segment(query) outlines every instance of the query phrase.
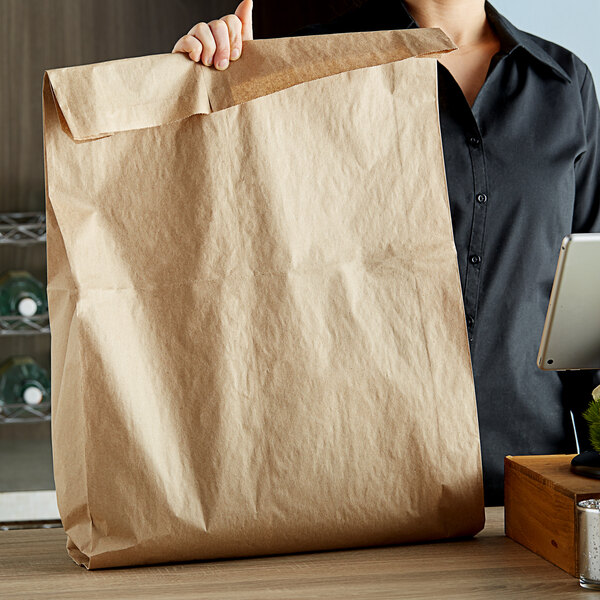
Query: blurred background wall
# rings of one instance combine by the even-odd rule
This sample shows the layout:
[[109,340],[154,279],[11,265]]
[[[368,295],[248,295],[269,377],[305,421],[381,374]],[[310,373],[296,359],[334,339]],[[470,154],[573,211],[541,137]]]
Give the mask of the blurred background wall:
[[597,88],[600,84],[600,50],[596,42],[600,20],[600,0],[572,0],[568,3],[563,0],[491,0],[494,7],[520,29],[524,30],[559,44],[576,53],[590,68]]

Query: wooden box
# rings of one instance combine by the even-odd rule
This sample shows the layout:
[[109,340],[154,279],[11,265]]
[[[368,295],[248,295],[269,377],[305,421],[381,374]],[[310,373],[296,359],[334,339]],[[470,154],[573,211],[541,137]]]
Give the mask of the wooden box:
[[576,502],[587,498],[600,497],[600,480],[583,477],[570,472],[570,463],[574,455],[540,455],[538,456],[509,456],[505,458],[505,529],[506,535],[572,575],[578,577],[578,566],[577,555],[578,537],[576,513]]

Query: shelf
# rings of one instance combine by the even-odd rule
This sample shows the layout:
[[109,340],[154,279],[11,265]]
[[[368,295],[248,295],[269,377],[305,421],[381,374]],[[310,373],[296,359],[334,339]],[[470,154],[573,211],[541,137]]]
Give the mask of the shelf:
[[41,212],[29,212],[25,213],[0,213],[0,244],[27,245],[46,242],[46,220],[45,213]]
[[[37,489],[30,491],[20,491],[0,492],[0,531],[30,528],[36,526],[40,528],[48,528],[57,526],[60,522],[60,517],[57,505],[56,492],[52,489]],[[53,482],[45,481],[53,486]]]
[[0,336],[15,335],[28,335],[45,334],[50,333],[49,318],[48,312],[30,317],[18,316],[0,316]]
[[[49,317],[46,312],[45,314],[37,315],[31,317],[17,316],[0,316],[0,337],[7,336],[45,334],[50,332],[49,323]],[[23,423],[37,423],[50,420],[50,402],[45,402],[35,406],[30,406],[25,404],[21,404],[12,406],[4,406],[0,408],[0,425],[4,424]]]
[[37,423],[50,420],[50,409],[51,403],[49,401],[33,406],[23,404],[9,405],[5,405],[0,408],[0,424],[27,423]]

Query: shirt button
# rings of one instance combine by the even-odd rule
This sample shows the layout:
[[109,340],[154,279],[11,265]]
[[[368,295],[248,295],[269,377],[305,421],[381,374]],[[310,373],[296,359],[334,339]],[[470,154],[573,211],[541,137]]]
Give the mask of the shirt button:
[[487,198],[486,194],[481,193],[476,196],[477,202],[481,204],[485,204],[487,202]]
[[467,324],[469,328],[473,327],[474,323],[474,320],[472,316],[467,316],[466,319]]
[[478,147],[480,143],[480,139],[477,137],[474,136],[469,138],[469,144],[474,147]]
[[476,265],[480,263],[481,261],[481,257],[477,255],[472,255],[469,260],[474,265]]

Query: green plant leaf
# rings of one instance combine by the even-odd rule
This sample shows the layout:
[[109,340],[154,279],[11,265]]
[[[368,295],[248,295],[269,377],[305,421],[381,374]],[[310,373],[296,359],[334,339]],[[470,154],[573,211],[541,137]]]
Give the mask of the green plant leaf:
[[590,437],[590,442],[594,451],[600,452],[600,398],[598,399],[594,398],[582,415],[589,425]]

